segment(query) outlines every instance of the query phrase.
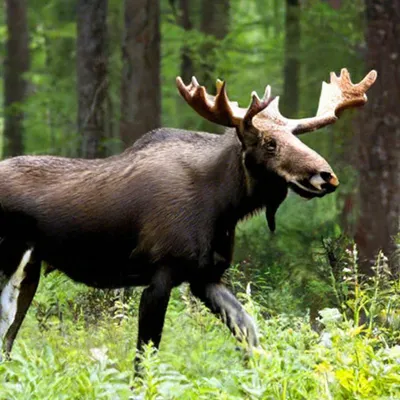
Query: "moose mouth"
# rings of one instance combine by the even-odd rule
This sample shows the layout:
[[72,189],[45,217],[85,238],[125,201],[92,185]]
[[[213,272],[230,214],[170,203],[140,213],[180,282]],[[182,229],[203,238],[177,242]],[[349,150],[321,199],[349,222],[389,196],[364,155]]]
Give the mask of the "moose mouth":
[[302,197],[307,199],[311,199],[317,197],[322,197],[329,193],[330,191],[326,189],[322,190],[318,190],[306,180],[304,180],[300,182],[294,180],[289,182],[289,186],[294,192]]

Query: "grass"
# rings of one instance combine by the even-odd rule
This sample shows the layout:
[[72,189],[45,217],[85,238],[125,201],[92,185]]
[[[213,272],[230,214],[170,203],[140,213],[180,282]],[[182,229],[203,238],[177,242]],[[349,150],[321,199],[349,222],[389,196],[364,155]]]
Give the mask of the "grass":
[[[143,357],[144,377],[134,379],[132,374],[136,340],[138,291],[126,301],[120,297],[112,302],[102,293],[74,284],[64,277],[55,274],[44,279],[14,347],[13,360],[0,365],[0,399],[147,399],[354,399],[400,399],[400,347],[396,343],[395,333],[382,326],[376,318],[366,324],[355,324],[351,316],[360,314],[357,304],[369,310],[372,303],[375,310],[385,309],[381,298],[377,301],[381,284],[366,282],[364,286],[349,275],[347,266],[344,280],[347,284],[346,296],[352,292],[352,282],[357,282],[358,299],[348,299],[347,313],[336,308],[320,310],[320,332],[313,331],[307,317],[293,317],[283,314],[265,319],[263,307],[252,300],[249,287],[239,296],[258,324],[261,343],[261,348],[248,359],[225,327],[200,304],[192,299],[184,286],[175,290],[169,307],[160,352],[154,352],[150,346]],[[397,294],[391,291],[386,298],[382,288],[382,297],[392,304]]]

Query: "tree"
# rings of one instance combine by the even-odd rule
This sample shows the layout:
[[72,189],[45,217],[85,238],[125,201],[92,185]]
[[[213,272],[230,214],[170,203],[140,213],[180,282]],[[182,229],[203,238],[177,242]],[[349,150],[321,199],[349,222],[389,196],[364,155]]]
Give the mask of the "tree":
[[367,26],[366,31],[367,55],[367,68],[378,70],[378,79],[368,93],[369,101],[363,109],[358,122],[358,148],[359,192],[360,213],[357,225],[356,238],[362,259],[367,260],[364,264],[364,272],[370,272],[370,262],[381,248],[389,256],[394,249],[393,236],[399,232],[400,207],[400,119],[399,115],[400,93],[400,43],[398,39],[400,35],[400,0],[366,0],[366,7]]
[[201,52],[202,58],[201,69],[199,75],[201,80],[201,84],[211,89],[215,84],[215,67],[217,60],[217,54],[221,41],[225,38],[229,31],[230,9],[230,0],[224,0],[218,1],[212,0],[203,0],[201,4],[201,12],[200,31],[205,34],[205,41]]
[[106,21],[108,0],[78,0],[77,17],[77,75],[78,107],[78,129],[82,137],[81,156],[88,158],[102,157],[105,153],[104,141],[107,123],[106,118],[106,103],[108,86],[107,67],[107,25]]
[[125,0],[125,30],[122,48],[123,56],[123,69],[121,89],[121,110],[120,135],[124,148],[128,146],[145,133],[161,125],[161,95],[160,72],[160,9],[159,0]]
[[289,117],[295,117],[298,111],[299,103],[299,94],[300,64],[299,60],[300,46],[300,4],[299,0],[286,0],[286,9],[285,28],[286,32],[285,39],[284,91],[283,96],[285,100],[282,106],[283,113]]
[[24,150],[23,135],[24,114],[21,108],[22,104],[26,98],[28,85],[24,75],[29,69],[29,37],[28,30],[26,0],[6,0],[6,18],[8,35],[6,45],[6,54],[4,70],[4,98],[5,114],[4,143],[4,156],[14,156],[22,154]]
[[[221,47],[221,41],[225,38],[229,31],[230,13],[230,0],[222,0],[218,1],[212,0],[203,0],[201,3],[201,10],[200,31],[205,35],[203,44],[200,50],[200,64],[195,75],[199,78],[199,82],[207,88],[210,93],[215,92],[216,70],[216,65],[218,61],[219,54]],[[222,128],[203,119],[199,124],[200,130],[208,131],[212,132],[221,131]]]
[[325,1],[334,9],[339,10],[341,8],[342,4],[342,0],[322,0]]
[[[184,82],[189,82],[194,74],[193,62],[190,56],[190,50],[185,42],[181,50],[181,76]],[[190,17],[190,0],[180,0],[180,13],[179,20],[180,24],[186,33],[192,30],[193,26]]]

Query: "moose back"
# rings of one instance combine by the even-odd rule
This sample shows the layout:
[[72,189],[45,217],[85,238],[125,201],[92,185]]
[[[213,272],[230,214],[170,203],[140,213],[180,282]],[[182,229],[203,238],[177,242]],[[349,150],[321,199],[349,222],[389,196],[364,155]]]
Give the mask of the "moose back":
[[358,84],[352,84],[347,70],[343,69],[339,77],[332,73],[330,83],[323,83],[318,110],[315,117],[296,120],[284,118],[278,110],[278,97],[271,97],[269,85],[261,99],[253,91],[250,106],[243,109],[227,98],[225,83],[217,80],[217,93],[212,97],[195,79],[187,86],[177,77],[177,87],[183,98],[201,116],[213,122],[230,128],[222,135],[162,128],[148,133],[120,155],[98,160],[73,159],[49,156],[22,156],[3,160],[0,164],[0,344],[6,355],[10,353],[15,338],[37,288],[43,261],[77,281],[98,288],[116,288],[128,286],[145,286],[141,299],[139,315],[138,350],[151,340],[157,348],[160,342],[165,315],[172,287],[188,281],[193,294],[204,302],[213,313],[220,316],[239,340],[246,340],[250,347],[259,345],[254,322],[233,295],[221,282],[221,276],[231,263],[234,244],[235,226],[242,218],[259,210],[265,210],[269,228],[275,230],[275,213],[290,189],[305,198],[321,197],[335,190],[339,182],[328,163],[319,155],[300,141],[297,135],[334,123],[345,108],[361,106],[368,100],[365,93],[377,77],[373,70]]

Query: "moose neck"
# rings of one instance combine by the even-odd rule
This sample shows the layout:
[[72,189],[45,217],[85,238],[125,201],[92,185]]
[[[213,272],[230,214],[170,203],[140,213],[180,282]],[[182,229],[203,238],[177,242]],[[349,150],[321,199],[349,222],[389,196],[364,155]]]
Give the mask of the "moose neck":
[[220,224],[227,229],[234,228],[240,220],[266,207],[270,207],[276,210],[286,196],[287,190],[286,185],[281,178],[278,178],[275,174],[265,171],[262,166],[254,165],[252,159],[244,154],[241,145],[234,131],[230,130],[221,137],[221,146],[213,161],[209,161],[209,178],[216,183],[219,187],[216,199],[216,207]]

